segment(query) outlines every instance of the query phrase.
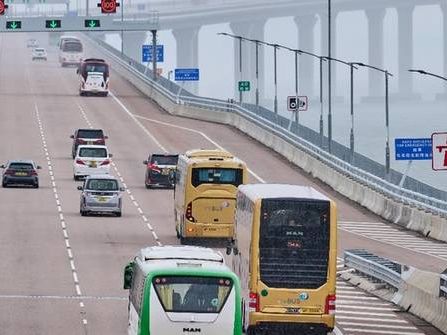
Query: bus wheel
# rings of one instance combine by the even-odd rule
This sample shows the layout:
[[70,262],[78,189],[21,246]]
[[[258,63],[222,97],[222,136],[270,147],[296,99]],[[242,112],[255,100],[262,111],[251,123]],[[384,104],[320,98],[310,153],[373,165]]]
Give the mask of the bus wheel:
[[253,327],[251,327],[249,326],[246,333],[248,335],[257,335],[256,329]]
[[188,245],[188,239],[184,237],[180,236],[180,244],[183,245]]

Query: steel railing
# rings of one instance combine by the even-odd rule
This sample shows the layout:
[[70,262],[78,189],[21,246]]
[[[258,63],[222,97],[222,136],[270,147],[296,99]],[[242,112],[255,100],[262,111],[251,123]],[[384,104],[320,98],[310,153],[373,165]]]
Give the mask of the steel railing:
[[[114,59],[157,92],[174,103],[199,108],[237,114],[264,129],[274,134],[318,160],[327,166],[372,189],[397,202],[416,207],[447,218],[447,201],[407,189],[401,187],[382,178],[357,167],[342,159],[329,153],[320,146],[301,137],[285,128],[284,118],[257,106],[257,114],[252,105],[246,104],[241,105],[231,101],[195,96],[163,77],[158,77],[157,81],[152,79],[152,71],[147,69],[144,65],[128,57],[99,38],[94,38],[95,43],[97,43]],[[447,193],[436,189],[430,191],[439,191],[447,200]]]
[[399,290],[402,280],[401,275],[402,271],[402,265],[384,258],[375,255],[363,249],[353,249],[344,251],[344,263],[346,267],[350,267],[363,274],[374,279],[387,284]]

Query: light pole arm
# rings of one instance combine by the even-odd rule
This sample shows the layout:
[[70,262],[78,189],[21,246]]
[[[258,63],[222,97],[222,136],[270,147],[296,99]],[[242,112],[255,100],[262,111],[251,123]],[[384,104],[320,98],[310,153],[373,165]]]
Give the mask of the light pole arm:
[[410,69],[409,72],[412,72],[417,73],[434,77],[442,80],[447,81],[447,78],[439,75],[422,70]]

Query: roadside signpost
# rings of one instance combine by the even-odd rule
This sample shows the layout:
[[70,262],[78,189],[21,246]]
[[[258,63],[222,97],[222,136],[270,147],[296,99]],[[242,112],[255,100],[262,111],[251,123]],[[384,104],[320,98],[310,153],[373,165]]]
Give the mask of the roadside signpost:
[[197,68],[178,68],[180,69],[175,69],[175,81],[198,81],[199,79],[199,69]]
[[399,184],[400,187],[403,187],[406,178],[408,174],[410,168],[414,160],[432,160],[432,138],[395,138],[395,160],[400,161],[408,160],[408,164],[405,171]]
[[436,171],[447,170],[447,132],[438,132],[432,134],[432,169]]
[[307,111],[308,107],[308,97],[306,96],[288,96],[287,99],[287,109],[292,112],[290,118],[288,128],[288,132],[289,130],[290,132],[292,124],[294,115],[297,123],[299,122],[299,112],[302,111]]

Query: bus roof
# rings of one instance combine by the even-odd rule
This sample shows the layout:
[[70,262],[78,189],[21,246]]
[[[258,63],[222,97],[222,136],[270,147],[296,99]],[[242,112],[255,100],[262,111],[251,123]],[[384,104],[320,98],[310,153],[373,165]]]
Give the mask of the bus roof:
[[219,158],[230,159],[234,158],[234,155],[226,151],[215,149],[194,149],[186,152],[185,155],[189,158],[199,158],[214,157]]
[[173,270],[189,268],[197,270],[198,267],[204,270],[211,270],[230,271],[228,267],[224,264],[224,259],[222,254],[209,248],[190,246],[154,246],[141,249],[136,258],[141,261],[143,270],[146,274],[154,270],[165,269],[171,271]]
[[325,200],[330,201],[330,199],[324,195],[313,188],[308,186],[295,185],[285,184],[249,184],[245,185],[240,185],[238,190],[246,195],[250,200],[255,201],[259,199],[287,198],[301,198],[310,199]]

